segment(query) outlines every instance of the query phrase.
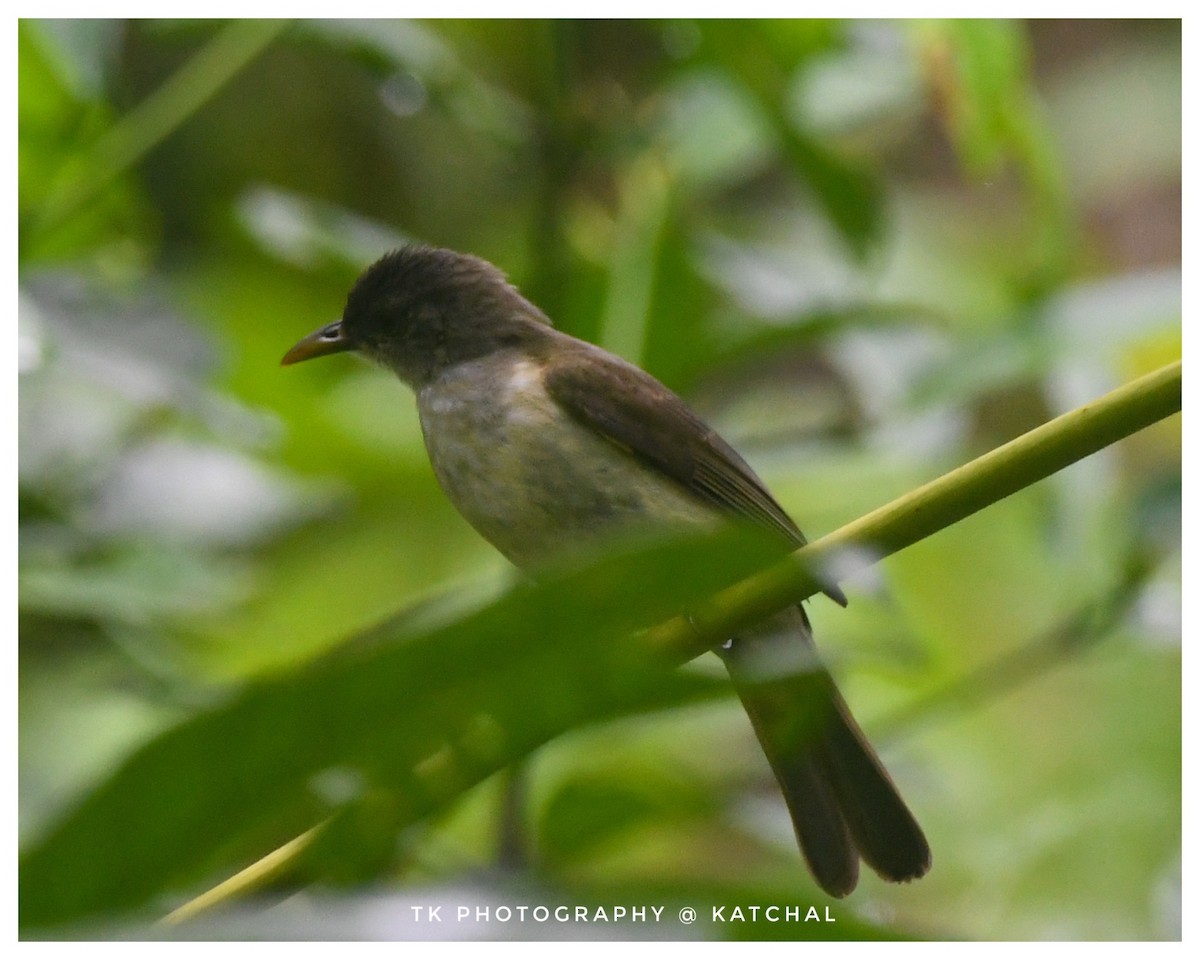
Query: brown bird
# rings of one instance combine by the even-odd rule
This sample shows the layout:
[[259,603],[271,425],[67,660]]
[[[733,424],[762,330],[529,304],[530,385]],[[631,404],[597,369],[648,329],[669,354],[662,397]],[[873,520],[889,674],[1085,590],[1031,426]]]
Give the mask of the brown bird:
[[[748,519],[775,533],[789,550],[805,544],[802,533],[744,460],[675,394],[634,364],[559,331],[489,263],[448,250],[411,245],[385,256],[364,272],[349,294],[342,318],[301,339],[283,358],[284,365],[351,349],[391,370],[414,390],[429,458],[444,491],[475,529],[518,566],[534,573],[561,556],[565,546],[596,544],[617,533],[652,526],[710,525],[724,517]],[[815,653],[810,623],[797,604],[742,632],[715,651],[723,659],[784,796],[803,853],[820,887],[837,898],[850,893],[857,883],[860,857],[887,881],[908,881],[925,875],[932,860],[927,840]],[[824,592],[844,606],[842,593],[832,585]]]

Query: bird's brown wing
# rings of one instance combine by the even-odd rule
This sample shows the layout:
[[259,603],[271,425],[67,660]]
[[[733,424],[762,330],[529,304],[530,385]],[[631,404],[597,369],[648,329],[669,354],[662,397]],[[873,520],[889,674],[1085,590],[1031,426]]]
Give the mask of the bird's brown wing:
[[[792,549],[806,543],[805,536],[737,452],[691,411],[681,399],[637,367],[581,341],[575,349],[554,351],[546,366],[543,383],[550,396],[576,420],[594,430],[701,499],[730,514],[751,520],[779,535]],[[827,595],[844,606],[847,601],[839,589],[831,584],[824,589]]]
[[800,546],[806,542],[802,533],[742,458],[722,438],[695,415],[680,398],[638,368],[600,350],[581,344],[579,349],[555,352],[544,371],[544,386],[552,398],[575,419],[717,508],[752,520],[777,533],[791,545]]

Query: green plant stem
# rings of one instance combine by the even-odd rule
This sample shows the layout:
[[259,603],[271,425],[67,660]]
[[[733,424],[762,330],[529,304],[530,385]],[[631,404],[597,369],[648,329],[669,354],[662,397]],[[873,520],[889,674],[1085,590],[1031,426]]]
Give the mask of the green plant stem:
[[743,625],[757,621],[820,590],[821,584],[851,576],[885,557],[915,543],[1180,410],[1181,406],[1182,361],[1176,361],[1067,413],[910,492],[797,551],[778,564],[727,589],[687,617],[678,617],[649,631],[647,641],[668,656],[683,661],[699,655]]
[[600,345],[634,363],[641,363],[646,349],[648,319],[651,314],[655,278],[670,201],[670,175],[661,159],[648,151],[636,158],[624,172],[609,275],[609,285],[601,329]]
[[173,131],[214,95],[287,26],[288,20],[237,20],[225,27],[177,72],[101,137],[94,145],[87,160],[62,180],[48,201],[37,227],[38,233],[45,233],[60,225]]
[[239,896],[260,888],[283,873],[308,849],[324,827],[324,822],[313,827],[262,857],[241,871],[183,904],[162,918],[160,924],[171,926],[180,924]]
[[[676,618],[649,631],[644,640],[666,656],[682,661],[701,654],[738,628],[822,589],[810,569],[832,569],[829,562],[839,556],[838,579],[918,541],[1181,409],[1182,363],[1176,362],[1130,383],[1085,406],[1076,409],[903,496],[792,554],[786,561],[720,592],[708,605],[685,618]],[[319,828],[315,828],[172,913],[167,919],[175,923],[263,885],[300,857]],[[493,770],[480,770],[480,779]]]

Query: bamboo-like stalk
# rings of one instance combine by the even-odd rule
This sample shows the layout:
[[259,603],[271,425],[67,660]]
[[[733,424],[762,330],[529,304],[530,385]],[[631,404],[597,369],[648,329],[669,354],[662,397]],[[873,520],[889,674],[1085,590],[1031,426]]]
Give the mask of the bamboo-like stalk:
[[[795,552],[784,561],[725,590],[685,618],[675,618],[649,631],[644,640],[674,659],[685,660],[709,650],[715,642],[742,627],[822,589],[812,570],[835,570],[840,578],[917,542],[1103,448],[1181,410],[1183,365],[1180,360],[1119,388],[1101,398],[1069,412],[908,493]],[[302,854],[319,828],[313,828],[223,883],[200,895],[164,919],[169,923],[180,922],[258,888],[287,870]]]
[[1182,409],[1182,361],[1176,361],[1048,422],[861,517],[789,555],[785,560],[724,590],[686,618],[675,618],[651,630],[646,640],[681,661],[702,654],[724,637],[820,590],[821,584],[848,576],[947,527]]

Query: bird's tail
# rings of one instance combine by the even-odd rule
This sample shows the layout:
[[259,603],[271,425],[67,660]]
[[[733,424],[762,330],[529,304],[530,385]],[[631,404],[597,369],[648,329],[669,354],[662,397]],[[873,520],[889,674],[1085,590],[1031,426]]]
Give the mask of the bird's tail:
[[817,882],[830,895],[841,898],[853,890],[857,882],[860,857],[887,881],[906,881],[922,877],[930,867],[931,853],[924,834],[846,706],[829,673],[818,663],[807,617],[798,605],[746,632],[719,650],[783,793],[801,849]]

